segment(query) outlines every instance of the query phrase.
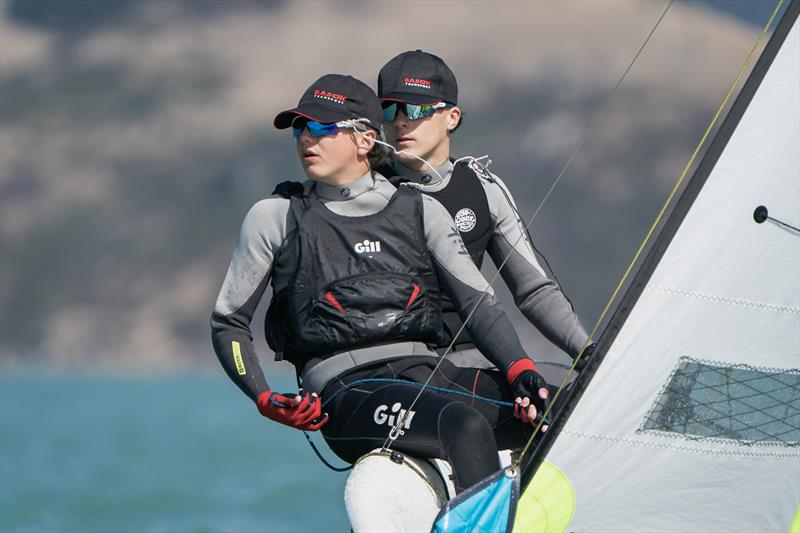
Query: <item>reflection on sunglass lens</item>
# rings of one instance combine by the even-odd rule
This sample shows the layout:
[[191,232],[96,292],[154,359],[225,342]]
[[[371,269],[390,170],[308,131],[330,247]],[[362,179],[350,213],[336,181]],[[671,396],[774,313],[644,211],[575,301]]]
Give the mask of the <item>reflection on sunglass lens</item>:
[[439,109],[442,109],[448,106],[443,101],[432,105],[418,105],[401,102],[394,102],[383,109],[384,121],[391,122],[395,120],[398,110],[402,110],[409,120],[417,120],[431,116]]
[[319,137],[329,135],[335,135],[339,129],[335,123],[325,124],[314,121],[308,121],[301,123],[293,124],[293,138],[299,138],[302,133],[303,129],[308,129],[309,133],[312,137]]
[[398,107],[397,103],[393,103],[383,108],[383,112],[384,120],[388,122],[394,121],[397,113]]

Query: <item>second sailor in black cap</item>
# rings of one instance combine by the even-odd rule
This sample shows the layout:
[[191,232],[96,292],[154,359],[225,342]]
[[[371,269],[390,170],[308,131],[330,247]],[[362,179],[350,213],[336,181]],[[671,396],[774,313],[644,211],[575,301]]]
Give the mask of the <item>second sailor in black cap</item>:
[[[524,224],[506,185],[487,169],[488,161],[483,158],[451,158],[451,137],[461,124],[462,113],[458,105],[458,85],[454,73],[439,56],[419,50],[403,52],[390,60],[380,71],[378,79],[378,94],[382,104],[387,138],[397,152],[392,161],[378,170],[396,184],[405,181],[415,182],[423,192],[439,200],[449,211],[474,263],[480,268],[487,251],[496,266],[505,263],[500,273],[514,296],[514,301],[529,321],[552,342],[573,358],[588,344],[588,337],[569,301],[554,281],[548,278],[536,258]],[[475,364],[477,353],[468,332],[452,304],[444,300],[445,323],[451,337],[461,330],[455,341],[455,353],[449,358],[458,364]]]

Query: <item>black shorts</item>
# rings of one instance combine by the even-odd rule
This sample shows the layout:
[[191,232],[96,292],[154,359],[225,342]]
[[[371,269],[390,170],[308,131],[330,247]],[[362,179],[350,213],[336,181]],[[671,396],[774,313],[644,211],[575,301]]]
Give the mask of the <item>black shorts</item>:
[[[440,365],[406,419],[402,433],[392,445],[393,449],[426,458],[452,459],[452,447],[448,447],[447,436],[460,434],[469,439],[470,428],[446,427],[447,423],[469,424],[469,418],[481,417],[491,429],[494,450],[519,448],[525,444],[532,433],[533,427],[515,418],[510,404],[513,400],[511,390],[504,376],[496,369],[459,368],[445,359]],[[321,396],[330,419],[322,429],[323,435],[331,449],[343,460],[351,463],[370,451],[383,446],[392,428],[422,390],[421,385],[431,376],[435,363],[428,359],[402,358],[370,368],[357,370],[342,376],[326,387]],[[460,416],[446,416],[459,410]]]

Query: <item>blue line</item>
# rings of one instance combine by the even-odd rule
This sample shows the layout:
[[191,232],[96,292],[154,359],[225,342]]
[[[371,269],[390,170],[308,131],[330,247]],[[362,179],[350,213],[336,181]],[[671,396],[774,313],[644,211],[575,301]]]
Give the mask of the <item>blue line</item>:
[[[357,385],[365,383],[399,383],[414,386],[418,388],[423,388],[422,384],[404,380],[380,378],[364,378],[347,384],[335,392],[323,402],[323,408],[340,393]],[[501,401],[456,390],[428,385],[426,389],[477,399],[495,405],[506,407],[513,407],[513,403]]]
[[[423,388],[422,384],[404,380],[397,379],[375,378],[366,378],[351,382],[338,389],[323,402],[321,406],[325,407],[330,402],[339,394],[357,385],[367,383],[395,383],[408,385]],[[495,405],[506,407],[513,407],[514,403],[496,400],[478,395],[470,394],[457,390],[428,385],[426,388],[432,390],[480,400]],[[324,458],[315,445],[307,432],[303,431],[305,436],[313,450],[322,462],[330,469],[339,472],[347,471],[353,468],[353,465],[345,467],[336,467],[331,464]],[[545,420],[545,424],[550,424],[550,420]],[[537,420],[541,415],[537,414]]]

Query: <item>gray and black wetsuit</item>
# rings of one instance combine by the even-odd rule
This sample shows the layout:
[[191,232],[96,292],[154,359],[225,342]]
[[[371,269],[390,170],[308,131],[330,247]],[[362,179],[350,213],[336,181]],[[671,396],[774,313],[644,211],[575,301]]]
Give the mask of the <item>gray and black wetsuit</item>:
[[[427,391],[413,409],[417,414],[394,447],[417,455],[442,457],[451,460],[459,487],[467,487],[498,469],[496,434],[506,448],[522,445],[527,428],[513,417],[511,409],[475,399],[484,395],[496,401],[511,402],[511,392],[503,377],[508,367],[526,355],[516,334],[490,288],[468,254],[447,210],[437,201],[422,194],[424,241],[440,284],[464,316],[484,297],[468,324],[471,337],[481,350],[500,370],[459,369],[447,364],[435,382],[438,387],[457,390],[463,394]],[[382,411],[408,407],[411,399],[439,359],[423,342],[406,342],[343,350],[316,358],[305,358],[303,366],[297,368],[305,389],[320,392],[331,421],[323,428],[323,434],[337,455],[349,461],[382,444],[390,428],[380,421]],[[276,295],[286,289],[298,268],[298,226],[287,198],[274,196],[256,203],[244,219],[239,239],[212,315],[212,338],[215,351],[228,376],[253,400],[268,387],[253,346],[250,324],[257,305],[270,281]],[[381,175],[369,173],[344,187],[332,187],[319,182],[307,183],[302,194],[319,201],[331,212],[348,217],[372,216],[385,208],[397,190]]]
[[[474,261],[479,267],[486,251],[496,266],[508,258],[500,273],[511,292],[517,306],[528,320],[552,343],[574,358],[586,344],[588,337],[570,303],[555,282],[547,277],[537,260],[523,223],[518,215],[512,196],[500,178],[477,165],[465,161],[458,164],[460,176],[456,176],[453,162],[447,161],[434,172],[418,172],[395,161],[386,169],[392,182],[409,181],[418,185],[422,191],[437,198],[453,215]],[[453,355],[452,360],[459,365],[459,356]],[[477,188],[472,182],[478,182]],[[488,220],[481,219],[488,215]],[[458,342],[463,342],[463,335]],[[479,196],[481,191],[485,198]],[[455,183],[457,187],[449,187]]]

